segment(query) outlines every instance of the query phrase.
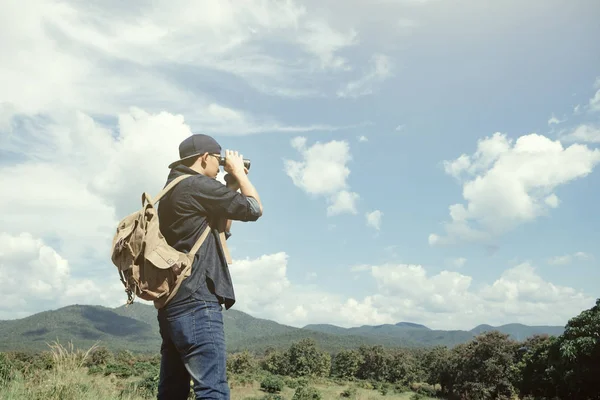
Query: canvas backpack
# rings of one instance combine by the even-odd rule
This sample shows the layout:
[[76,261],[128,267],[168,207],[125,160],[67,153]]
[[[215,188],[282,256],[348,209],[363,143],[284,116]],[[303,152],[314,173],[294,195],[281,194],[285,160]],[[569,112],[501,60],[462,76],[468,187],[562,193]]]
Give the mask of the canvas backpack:
[[211,228],[209,224],[188,254],[177,250],[169,245],[160,231],[156,203],[177,184],[192,175],[182,175],[172,181],[153,199],[146,193],[142,193],[142,208],[122,219],[119,223],[112,243],[111,258],[118,271],[128,297],[127,304],[132,304],[135,297],[154,302],[155,308],[159,309],[165,306],[175,295],[184,279],[190,276],[194,256],[210,232]]

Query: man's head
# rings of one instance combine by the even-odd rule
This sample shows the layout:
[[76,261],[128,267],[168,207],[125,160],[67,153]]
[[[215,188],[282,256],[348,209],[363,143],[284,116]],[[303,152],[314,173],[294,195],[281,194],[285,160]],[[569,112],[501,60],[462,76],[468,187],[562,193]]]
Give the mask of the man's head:
[[169,169],[181,164],[185,165],[199,173],[216,179],[219,169],[219,165],[221,154],[221,147],[215,139],[207,135],[201,134],[195,134],[183,140],[179,146],[179,151],[180,159],[170,164]]

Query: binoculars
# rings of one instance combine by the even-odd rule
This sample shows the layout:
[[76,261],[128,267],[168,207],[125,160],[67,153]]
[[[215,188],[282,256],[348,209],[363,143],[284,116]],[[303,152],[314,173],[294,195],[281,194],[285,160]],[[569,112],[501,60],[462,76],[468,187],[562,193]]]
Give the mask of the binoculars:
[[[249,159],[244,159],[243,162],[245,168],[249,170],[250,168],[251,163]],[[225,166],[225,162],[226,158],[222,156],[221,156],[219,161],[219,165],[221,166]]]

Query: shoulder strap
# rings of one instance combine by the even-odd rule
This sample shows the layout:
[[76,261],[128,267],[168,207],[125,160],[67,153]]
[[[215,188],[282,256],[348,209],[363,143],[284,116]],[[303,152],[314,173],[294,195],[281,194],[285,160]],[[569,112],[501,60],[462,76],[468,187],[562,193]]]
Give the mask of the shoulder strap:
[[185,179],[191,176],[192,175],[186,174],[185,174],[178,177],[173,180],[165,187],[163,189],[155,198],[153,202],[153,204],[155,204],[169,191],[177,184],[184,179]]
[[182,175],[176,178],[172,181],[157,195],[155,199],[151,198],[148,193],[144,192],[142,195],[142,206],[147,202],[150,204],[154,205],[169,191],[177,184],[184,179],[189,177],[192,175],[186,174],[187,175]]
[[207,226],[205,230],[204,230],[202,234],[191,249],[189,253],[187,253],[194,257],[195,254],[199,249],[202,244],[205,240],[209,233],[210,233],[211,227],[208,223]]

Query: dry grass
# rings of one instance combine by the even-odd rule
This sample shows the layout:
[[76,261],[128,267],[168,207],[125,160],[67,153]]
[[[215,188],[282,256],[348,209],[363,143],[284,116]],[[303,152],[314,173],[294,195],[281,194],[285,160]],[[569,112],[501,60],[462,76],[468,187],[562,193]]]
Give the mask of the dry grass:
[[54,369],[56,373],[61,374],[78,369],[83,367],[89,356],[98,346],[95,344],[86,351],[85,352],[79,349],[75,349],[73,343],[69,342],[68,347],[61,345],[58,340],[48,345],[50,348],[52,357],[54,364]]

